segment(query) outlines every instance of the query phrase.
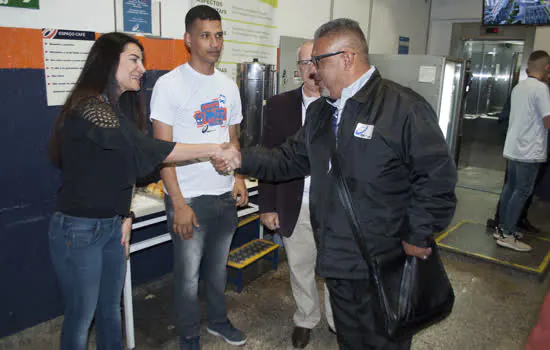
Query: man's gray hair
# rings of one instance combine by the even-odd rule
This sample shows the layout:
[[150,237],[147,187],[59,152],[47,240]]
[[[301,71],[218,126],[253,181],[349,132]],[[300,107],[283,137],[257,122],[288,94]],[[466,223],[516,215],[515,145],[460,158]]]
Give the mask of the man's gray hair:
[[354,20],[347,18],[342,18],[338,19],[335,19],[324,24],[319,27],[316,31],[314,36],[314,40],[317,40],[323,37],[335,35],[335,36],[344,35],[352,36],[351,40],[356,42],[356,43],[363,52],[366,58],[368,55],[368,45],[364,34],[358,22]]
[[312,44],[313,42],[312,38],[311,40],[307,40],[302,43],[299,47],[296,52],[296,60],[297,62],[300,61],[300,55],[302,48],[308,44]]

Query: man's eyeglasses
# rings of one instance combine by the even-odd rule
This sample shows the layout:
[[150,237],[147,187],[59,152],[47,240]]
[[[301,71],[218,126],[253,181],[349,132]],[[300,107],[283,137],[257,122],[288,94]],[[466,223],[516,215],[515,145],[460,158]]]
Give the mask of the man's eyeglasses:
[[298,65],[303,66],[308,66],[312,64],[313,63],[312,60],[308,59],[310,60],[301,60],[297,61]]
[[319,64],[322,59],[330,57],[341,54],[347,52],[345,51],[338,51],[336,52],[335,52],[313,56],[311,58],[312,63],[314,64],[317,69],[319,66]]

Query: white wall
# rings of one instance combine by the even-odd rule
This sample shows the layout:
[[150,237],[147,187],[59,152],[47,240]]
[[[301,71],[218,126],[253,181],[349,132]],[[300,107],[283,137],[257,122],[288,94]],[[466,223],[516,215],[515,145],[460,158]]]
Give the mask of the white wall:
[[370,49],[372,53],[392,53],[397,54],[398,48],[399,36],[409,37],[410,41],[409,54],[426,54],[426,49],[429,14],[429,1],[425,0],[373,0],[374,4],[372,12],[372,20],[370,32]]
[[[107,32],[115,30],[114,0],[42,0],[40,4],[40,10],[33,10],[4,7],[0,7],[0,26],[9,27],[40,28],[53,28]],[[303,37],[312,37],[316,28],[330,19],[330,0],[300,0],[298,5],[296,0],[280,0],[275,21],[281,35]],[[182,38],[185,30],[184,18],[190,7],[190,0],[161,0],[162,18],[162,36],[170,38]],[[363,0],[336,0],[349,3],[357,3],[362,8]]]
[[[369,41],[370,51],[374,53],[390,53],[397,54],[399,36],[410,36],[410,54],[424,54],[426,49],[429,14],[429,1],[425,0],[334,0],[333,18],[350,18],[358,21]],[[308,38],[312,37],[317,27],[329,20],[330,12],[330,0],[299,0],[299,7],[296,0],[279,0],[279,14],[276,25],[282,35]],[[369,22],[372,18],[369,34]]]
[[189,4],[189,0],[161,0],[161,13],[162,37],[182,39],[185,32],[185,16],[190,8]]
[[[428,0],[334,0],[333,18],[347,17],[357,20],[368,37],[369,21],[372,17],[369,45],[372,53],[397,53],[399,35],[410,37],[410,54],[425,54],[427,25],[429,13]],[[0,7],[0,26],[35,28],[53,28],[107,32],[115,30],[114,0],[42,0],[38,11],[5,7]],[[279,0],[279,6],[275,20],[280,35],[299,37],[312,37],[316,28],[330,19],[331,0]],[[185,29],[184,18],[189,8],[189,0],[160,0],[162,11],[162,36],[170,38],[182,38]],[[373,2],[371,15],[371,1]]]
[[7,27],[38,28],[51,28],[106,32],[113,31],[115,26],[114,21],[114,0],[42,0],[40,3],[40,10],[34,10],[6,7],[0,7],[0,26]]
[[[298,7],[296,0],[279,0],[275,18],[275,24],[280,35],[309,38],[312,37],[314,32],[317,27],[329,20],[330,14],[330,0],[300,0]],[[185,15],[190,8],[189,4],[189,0],[162,0],[162,28],[163,36],[174,38],[182,38],[185,31],[185,26],[184,19]],[[348,0],[346,1],[361,2],[361,0]]]
[[537,27],[535,37],[534,46],[534,50],[544,50],[548,52],[550,52],[550,27]]
[[358,22],[366,36],[368,36],[368,24],[370,19],[371,1],[373,0],[366,0],[362,1],[358,0],[335,0],[334,2],[333,19],[340,18],[350,18]]
[[451,47],[452,23],[445,21],[436,21],[431,21],[430,33],[429,38],[428,53],[432,55],[440,55],[444,56],[449,55]]
[[[275,20],[275,26],[277,26],[278,31],[281,36],[287,36],[303,38],[313,38],[314,33],[317,28],[324,23],[330,20],[330,0],[279,0],[277,14]],[[362,0],[351,0],[357,2]]]
[[432,0],[432,8],[428,49],[428,54],[439,55],[450,55],[451,47],[452,24],[462,22],[481,22],[483,0]]
[[480,21],[482,12],[483,0],[432,0],[432,19],[443,20],[445,19],[450,20],[460,19],[464,20],[466,19],[474,21]]
[[[436,55],[448,55],[450,51],[452,24],[462,22],[481,22],[483,1],[479,0],[432,0],[432,13],[428,53]],[[534,45],[534,50],[542,49],[550,52],[550,27],[537,27],[536,30]]]

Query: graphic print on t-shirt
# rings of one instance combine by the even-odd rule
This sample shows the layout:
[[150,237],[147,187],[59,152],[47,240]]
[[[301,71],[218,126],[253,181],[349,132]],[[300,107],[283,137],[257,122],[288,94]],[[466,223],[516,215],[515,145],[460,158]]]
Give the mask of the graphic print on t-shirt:
[[201,108],[199,111],[195,111],[194,116],[197,128],[202,128],[203,133],[215,131],[211,127],[220,126],[221,128],[225,128],[225,123],[227,119],[226,97],[221,93],[218,98],[215,98],[211,101],[201,104]]

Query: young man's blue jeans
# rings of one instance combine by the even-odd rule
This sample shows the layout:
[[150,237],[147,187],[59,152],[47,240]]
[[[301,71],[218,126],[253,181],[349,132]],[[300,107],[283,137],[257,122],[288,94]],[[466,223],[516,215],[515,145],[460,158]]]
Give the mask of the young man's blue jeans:
[[517,223],[520,217],[526,201],[532,193],[536,182],[537,176],[541,163],[532,163],[508,160],[508,175],[507,180],[503,188],[500,199],[499,216],[499,225],[505,235],[515,234]]
[[74,217],[57,212],[52,215],[49,231],[49,241],[51,258],[64,295],[65,309],[61,341],[61,350],[86,350],[87,346],[89,329],[95,314],[97,349],[123,350],[120,304],[126,268],[126,261],[124,247],[121,243],[121,218],[117,216],[112,218],[100,219]]
[[174,250],[174,293],[177,330],[181,338],[187,338],[199,336],[200,331],[201,309],[198,293],[199,281],[199,271],[202,271],[202,278],[205,284],[205,296],[207,317],[209,324],[227,323],[227,313],[225,297],[225,291],[227,276],[227,261],[231,243],[238,223],[236,204],[231,192],[217,196],[206,195],[186,199],[187,204],[193,209],[200,227],[194,227],[192,240],[184,240],[176,233],[172,232],[174,212],[170,197],[166,196],[165,200],[168,226],[171,232]]

